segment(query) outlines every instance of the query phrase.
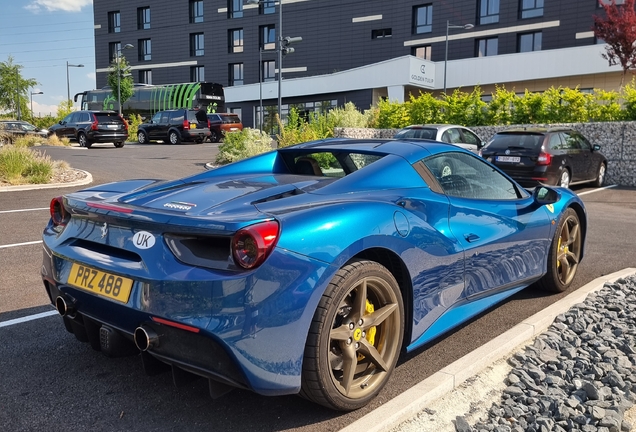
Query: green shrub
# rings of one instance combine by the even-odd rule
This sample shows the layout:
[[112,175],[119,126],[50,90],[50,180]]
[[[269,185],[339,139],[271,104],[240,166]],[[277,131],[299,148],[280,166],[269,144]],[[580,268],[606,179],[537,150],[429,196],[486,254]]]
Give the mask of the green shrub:
[[408,124],[428,124],[443,123],[445,118],[444,109],[444,105],[441,100],[437,99],[430,93],[422,93],[417,97],[411,95],[409,100],[406,104],[406,108],[408,112],[409,119]]
[[334,125],[334,127],[357,128],[364,128],[369,127],[369,123],[372,115],[370,109],[363,113],[357,110],[355,104],[351,102],[347,102],[342,108],[338,107],[327,112],[328,123]]
[[407,107],[408,103],[391,102],[387,100],[380,100],[378,103],[378,111],[375,123],[375,127],[383,129],[396,128],[400,128],[405,127],[411,124],[409,113]]
[[219,152],[216,157],[216,163],[221,164],[226,164],[267,152],[272,150],[271,138],[267,133],[251,128],[245,128],[241,131],[227,133],[224,138],[224,142],[219,145]]
[[128,141],[136,142],[138,138],[137,136],[138,132],[138,128],[143,122],[141,115],[137,114],[130,114],[128,120]]
[[512,91],[507,90],[503,87],[496,86],[495,92],[492,95],[492,100],[488,103],[486,113],[486,123],[492,125],[511,125],[513,118],[514,107],[518,98],[518,96]]
[[37,183],[47,183],[50,179],[53,173],[53,168],[54,164],[48,156],[42,156],[26,147],[12,146],[5,146],[0,149],[0,178],[5,182],[12,184]]
[[296,108],[292,107],[289,112],[286,125],[279,123],[279,128],[281,132],[277,137],[279,147],[287,147],[298,143],[318,140],[333,137],[333,125],[325,114],[311,113],[308,121],[300,117]]
[[482,95],[481,90],[477,85],[470,94],[457,89],[451,95],[443,94],[443,99],[445,116],[444,123],[463,125],[471,125],[476,126],[485,124],[486,116],[486,110],[487,104],[481,99]]

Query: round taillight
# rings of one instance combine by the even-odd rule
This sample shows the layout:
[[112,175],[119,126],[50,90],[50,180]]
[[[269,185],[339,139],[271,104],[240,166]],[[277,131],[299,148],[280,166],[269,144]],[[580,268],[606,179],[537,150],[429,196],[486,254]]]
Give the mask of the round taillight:
[[237,265],[246,269],[251,269],[260,265],[267,257],[273,248],[279,236],[279,224],[275,221],[267,221],[246,227],[238,231],[234,236],[232,240],[232,255]]
[[50,204],[50,213],[52,221],[54,226],[65,226],[70,218],[70,215],[66,211],[63,205],[63,196],[53,198]]

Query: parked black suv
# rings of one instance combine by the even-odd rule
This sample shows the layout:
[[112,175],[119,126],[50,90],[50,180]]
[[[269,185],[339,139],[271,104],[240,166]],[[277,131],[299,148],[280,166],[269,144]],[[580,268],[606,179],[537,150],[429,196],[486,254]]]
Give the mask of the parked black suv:
[[54,134],[61,138],[64,137],[77,141],[80,146],[90,148],[93,143],[107,143],[112,142],[118,148],[123,147],[128,137],[128,124],[117,112],[111,111],[77,111],[68,115],[57,124],[54,125],[49,128],[50,135]]
[[173,110],[160,111],[155,114],[150,122],[142,124],[138,127],[138,142],[143,144],[152,141],[160,140],[172,144],[177,144],[183,141],[192,141],[200,143],[210,136],[210,125],[209,120],[201,121],[197,121],[197,110],[193,109],[177,109]]
[[480,155],[501,169],[524,187],[534,187],[540,184],[561,186],[566,188],[573,184],[591,182],[598,187],[604,184],[607,165],[607,160],[600,152],[600,146],[591,144],[582,134],[575,130],[561,127],[553,127],[547,128],[536,127],[532,128],[516,128],[497,133],[487,145],[480,150]]

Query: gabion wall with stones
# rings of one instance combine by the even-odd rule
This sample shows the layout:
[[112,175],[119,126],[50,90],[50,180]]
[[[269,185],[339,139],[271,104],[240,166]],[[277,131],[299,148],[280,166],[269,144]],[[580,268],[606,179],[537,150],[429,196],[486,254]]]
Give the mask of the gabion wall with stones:
[[[626,186],[636,186],[636,122],[599,122],[597,123],[582,123],[555,125],[549,126],[566,126],[578,130],[589,139],[592,144],[597,144],[601,146],[601,151],[608,160],[606,184],[616,184]],[[391,138],[400,129],[373,129],[351,128],[336,128],[334,133],[336,137],[371,139]],[[548,125],[533,125],[507,126],[489,126],[471,127],[485,142],[489,141],[495,133],[513,127],[527,127],[547,126]]]

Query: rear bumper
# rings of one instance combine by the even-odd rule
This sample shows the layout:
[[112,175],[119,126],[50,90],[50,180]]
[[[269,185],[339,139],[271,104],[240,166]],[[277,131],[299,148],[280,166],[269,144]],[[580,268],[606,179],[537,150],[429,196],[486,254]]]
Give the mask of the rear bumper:
[[181,132],[181,139],[184,141],[195,141],[199,140],[203,141],[206,138],[210,136],[210,132],[208,129],[202,130],[204,129],[194,130],[185,130]]
[[128,132],[107,132],[89,131],[87,133],[87,137],[90,142],[102,143],[119,142],[123,142],[127,141],[128,137]]
[[[64,318],[67,329],[94,348],[104,350],[99,344],[102,328],[113,330],[131,347],[135,330],[141,326],[149,326],[159,335],[159,344],[144,352],[145,359],[152,358],[179,371],[187,371],[225,385],[250,389],[262,395],[296,394],[299,390],[304,347],[313,312],[322,292],[319,287],[325,286],[332,274],[327,265],[287,252],[273,252],[266,263],[255,272],[243,276],[219,277],[216,272],[187,266],[165,255],[156,262],[144,261],[149,268],[127,271],[126,276],[135,280],[129,300],[124,304],[66,284],[73,262],[86,262],[86,258],[64,247],[65,242],[45,230],[42,275],[45,288],[53,305],[58,296],[63,295],[73,303],[73,316]],[[92,260],[88,265],[113,273],[122,273]],[[154,278],[142,277],[143,271],[155,274]],[[295,284],[281,284],[283,280],[296,281]],[[155,272],[162,268],[162,275]]]

